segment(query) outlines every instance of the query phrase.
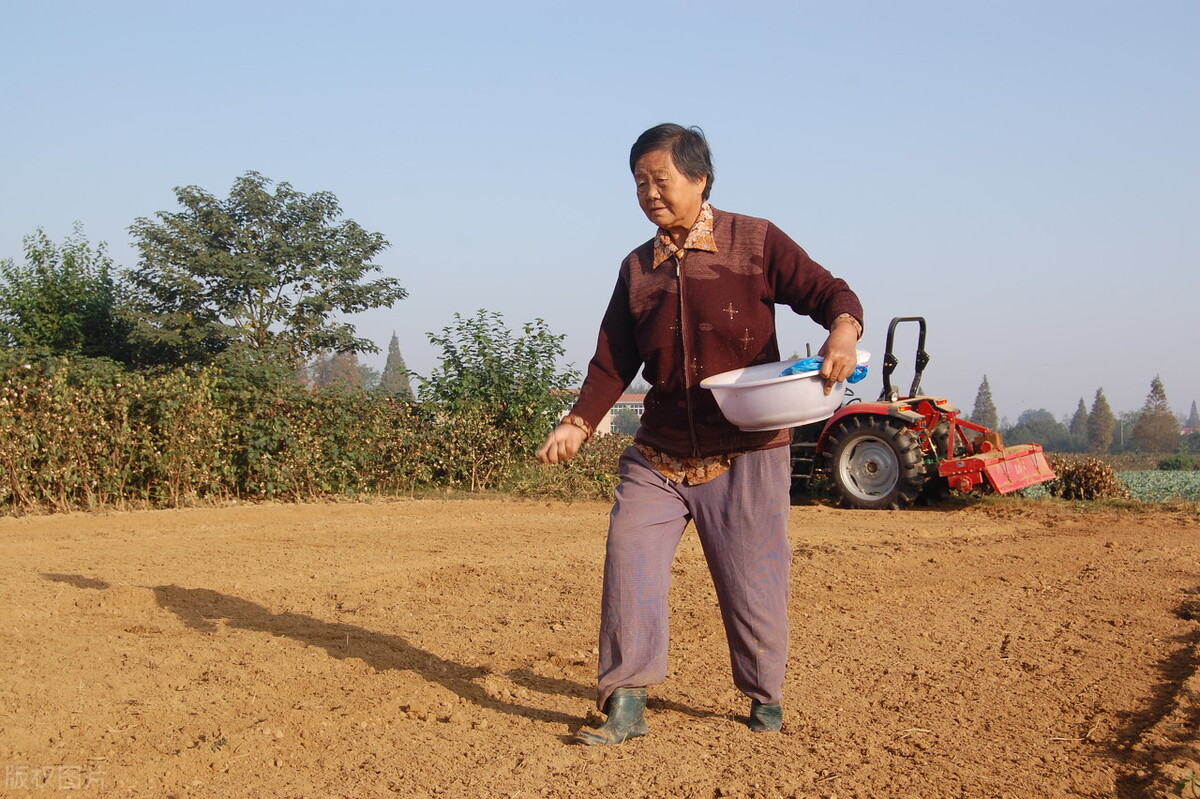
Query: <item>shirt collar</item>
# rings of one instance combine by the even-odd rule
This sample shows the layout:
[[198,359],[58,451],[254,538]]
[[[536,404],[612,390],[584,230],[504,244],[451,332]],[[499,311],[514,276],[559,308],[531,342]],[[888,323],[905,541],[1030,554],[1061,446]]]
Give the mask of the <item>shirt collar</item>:
[[660,227],[654,242],[652,268],[656,268],[673,256],[682,258],[684,251],[691,249],[716,253],[717,249],[714,235],[713,210],[709,202],[703,202],[697,219],[690,230],[682,248],[676,247],[667,231]]

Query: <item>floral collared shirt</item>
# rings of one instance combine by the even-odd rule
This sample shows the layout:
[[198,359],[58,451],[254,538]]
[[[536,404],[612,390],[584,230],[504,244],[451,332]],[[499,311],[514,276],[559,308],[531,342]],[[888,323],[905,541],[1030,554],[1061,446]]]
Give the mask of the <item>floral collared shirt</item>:
[[[703,457],[684,457],[667,454],[647,445],[639,444],[638,449],[667,479],[680,484],[699,485],[710,481],[729,471],[733,459],[742,452]],[[714,235],[712,206],[704,201],[696,221],[690,230],[682,248],[676,246],[667,231],[660,228],[653,247],[652,269],[673,258],[682,261],[688,250],[700,250],[714,253],[718,251]]]
[[694,249],[714,253],[718,251],[715,240],[713,226],[713,211],[710,203],[704,202],[697,219],[690,230],[682,248],[676,247],[667,231],[660,228],[654,242],[652,268],[656,268],[663,263],[673,257],[682,260],[687,250]]

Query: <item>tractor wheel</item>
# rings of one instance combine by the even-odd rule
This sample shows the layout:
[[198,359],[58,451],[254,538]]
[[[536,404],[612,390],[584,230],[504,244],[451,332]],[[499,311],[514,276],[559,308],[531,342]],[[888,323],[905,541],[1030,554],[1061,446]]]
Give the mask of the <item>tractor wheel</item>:
[[843,505],[863,509],[901,509],[911,505],[920,492],[926,478],[920,445],[916,435],[900,424],[885,417],[862,414],[847,417],[830,436],[827,449],[830,453],[830,477]]

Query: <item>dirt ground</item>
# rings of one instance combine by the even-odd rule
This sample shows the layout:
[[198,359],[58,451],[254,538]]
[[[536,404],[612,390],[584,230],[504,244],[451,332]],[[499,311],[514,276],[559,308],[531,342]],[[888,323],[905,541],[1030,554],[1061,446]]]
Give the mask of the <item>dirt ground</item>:
[[680,548],[674,575],[672,667],[667,683],[652,689],[649,736],[614,748],[567,745],[570,733],[601,718],[593,709],[596,629],[607,504],[455,499],[257,506],[0,519],[0,751],[6,797],[70,790],[103,796],[184,797],[1067,797],[1200,795],[1200,621],[1200,516],[1194,513],[1074,512],[1064,506],[998,502],[949,509],[867,513],[811,505],[793,508],[792,641],[782,734],[752,734],[743,726],[748,702],[733,689],[715,599],[693,530]]

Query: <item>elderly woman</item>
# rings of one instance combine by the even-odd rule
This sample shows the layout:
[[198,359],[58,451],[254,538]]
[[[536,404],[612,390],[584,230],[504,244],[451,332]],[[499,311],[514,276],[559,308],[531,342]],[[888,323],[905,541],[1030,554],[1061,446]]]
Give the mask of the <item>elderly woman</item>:
[[641,210],[657,227],[656,235],[624,258],[578,401],[537,453],[542,462],[559,463],[573,457],[639,370],[651,386],[634,444],[623,455],[607,541],[599,642],[598,706],[608,717],[600,728],[579,730],[574,740],[587,744],[615,744],[648,733],[644,715],[648,686],[666,680],[668,640],[668,594],[672,559],[689,519],[694,522],[718,596],[736,687],[750,698],[749,728],[756,731],[778,731],[782,724],[782,691],[788,639],[787,601],[791,553],[786,530],[790,501],[790,431],[744,432],[727,421],[700,380],[728,370],[779,360],[773,306],[784,303],[830,330],[821,350],[826,391],[852,374],[862,328],[861,303],[845,282],[831,275],[770,221],[721,211],[707,203],[714,179],[710,150],[701,130],[665,123],[644,132],[631,148],[630,162]]

